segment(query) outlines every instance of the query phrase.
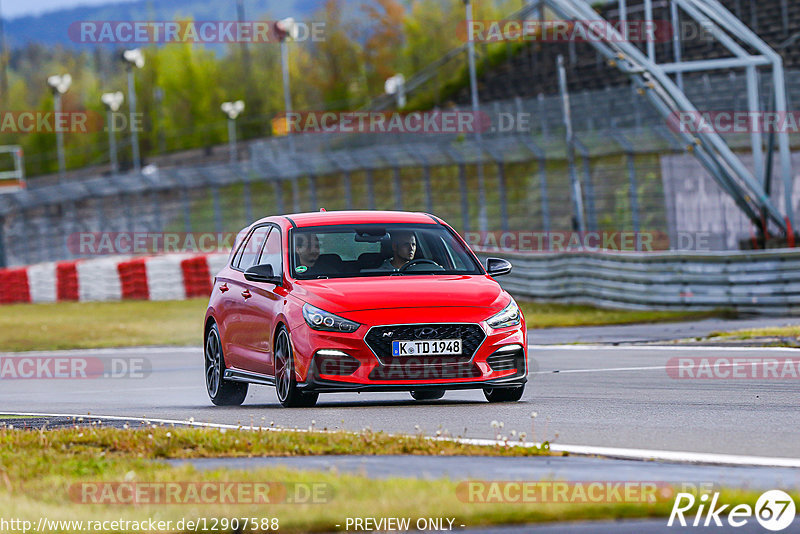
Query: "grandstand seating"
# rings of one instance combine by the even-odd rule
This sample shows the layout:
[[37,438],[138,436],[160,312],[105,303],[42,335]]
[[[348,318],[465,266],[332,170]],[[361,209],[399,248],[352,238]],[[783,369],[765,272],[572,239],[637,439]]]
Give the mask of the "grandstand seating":
[[[506,100],[517,97],[530,98],[542,94],[553,94],[559,90],[555,66],[557,55],[563,55],[566,63],[570,91],[600,89],[627,84],[627,77],[616,69],[607,65],[601,55],[588,43],[574,42],[567,43],[531,42],[497,66],[486,70],[479,80],[479,94],[482,101]],[[782,0],[721,0],[723,4],[775,49],[789,37],[800,31],[800,1],[786,1],[788,16],[784,25]],[[682,40],[682,54],[684,60],[730,57],[730,53],[714,40],[701,38],[698,30],[696,38]],[[787,70],[800,70],[800,40],[781,51]],[[659,62],[674,61],[671,39],[656,43],[656,53]],[[655,20],[670,21],[667,2],[655,0],[653,4]],[[628,19],[632,21],[643,19],[642,2],[628,1]],[[614,21],[620,19],[615,1],[602,8],[602,15],[608,20]],[[459,105],[469,105],[469,86],[463,86],[452,99]],[[696,28],[696,23],[682,13],[681,22],[684,28]],[[700,78],[703,74],[688,74],[685,79]]]

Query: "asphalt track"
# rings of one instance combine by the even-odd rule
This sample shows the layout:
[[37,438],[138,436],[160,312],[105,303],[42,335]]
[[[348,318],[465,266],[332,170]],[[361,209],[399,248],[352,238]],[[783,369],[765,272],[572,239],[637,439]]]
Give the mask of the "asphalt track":
[[[143,358],[153,371],[140,378],[46,379],[0,380],[0,410],[4,412],[113,415],[249,425],[360,430],[368,428],[390,432],[442,434],[489,439],[526,431],[528,440],[550,440],[562,445],[639,449],[800,459],[800,379],[749,379],[679,380],[669,376],[670,359],[677,356],[733,357],[800,357],[797,349],[683,347],[665,346],[531,346],[530,354],[532,371],[523,401],[509,404],[488,404],[479,390],[450,392],[440,401],[421,403],[413,401],[407,393],[322,394],[318,405],[310,409],[284,409],[278,404],[273,388],[252,385],[244,407],[219,408],[211,405],[204,390],[201,348],[143,348],[25,354],[29,356],[78,356]],[[502,429],[493,428],[492,421],[503,424]]]
[[797,325],[800,320],[796,317],[779,317],[754,317],[735,319],[727,319],[711,318],[688,322],[679,322],[652,324],[639,324],[600,326],[587,326],[532,329],[528,331],[528,342],[536,344],[608,343],[612,344],[667,341],[708,336],[715,332],[793,325]]

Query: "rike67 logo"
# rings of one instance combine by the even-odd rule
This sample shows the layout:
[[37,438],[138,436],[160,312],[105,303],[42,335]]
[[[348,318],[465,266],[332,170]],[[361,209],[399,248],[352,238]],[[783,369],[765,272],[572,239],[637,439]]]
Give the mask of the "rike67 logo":
[[688,521],[684,514],[692,510],[697,502],[697,498],[692,493],[677,493],[667,526],[696,527],[724,526],[724,522],[730,527],[741,527],[749,523],[754,518],[765,529],[772,531],[780,531],[785,529],[793,522],[796,512],[795,504],[791,496],[780,490],[771,490],[762,494],[757,501],[754,508],[746,504],[731,505],[719,503],[720,494],[716,492],[709,498],[709,494],[704,494],[699,497],[699,505],[694,515],[688,515]]

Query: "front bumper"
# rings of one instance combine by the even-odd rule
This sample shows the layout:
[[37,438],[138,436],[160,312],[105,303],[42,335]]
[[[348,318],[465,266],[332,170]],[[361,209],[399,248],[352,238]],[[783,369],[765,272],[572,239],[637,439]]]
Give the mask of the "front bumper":
[[[376,354],[365,340],[368,331],[375,327],[362,326],[358,331],[350,334],[318,332],[303,324],[296,327],[292,333],[299,389],[310,392],[360,391],[401,391],[431,389],[476,389],[523,386],[527,381],[527,343],[524,322],[517,326],[494,330],[483,323],[476,323],[485,334],[485,338],[471,356],[449,359],[445,357],[387,358],[385,354]],[[342,361],[331,367],[329,359],[319,355],[319,351],[337,351],[346,355]],[[450,325],[455,323],[443,322],[437,324]]]
[[361,384],[322,379],[311,376],[306,382],[297,384],[298,388],[305,392],[325,393],[330,392],[357,392],[366,391],[377,392],[433,390],[445,389],[450,390],[460,390],[494,388],[510,388],[523,386],[527,381],[527,377],[506,379],[502,378],[485,381],[481,381],[441,383],[423,382],[411,384],[407,383],[398,384],[378,383]]

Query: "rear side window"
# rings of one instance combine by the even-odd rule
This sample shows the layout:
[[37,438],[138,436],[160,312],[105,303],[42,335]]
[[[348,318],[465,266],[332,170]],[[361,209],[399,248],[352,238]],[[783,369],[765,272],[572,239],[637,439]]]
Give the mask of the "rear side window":
[[264,226],[255,229],[243,246],[239,253],[239,258],[236,260],[233,266],[241,270],[245,270],[254,265],[256,265],[256,261],[260,254],[265,241],[272,226]]
[[238,267],[241,260],[242,255],[245,249],[245,246],[240,246],[244,240],[248,238],[247,228],[241,230],[237,236],[234,243],[235,255],[231,263],[231,267]]

